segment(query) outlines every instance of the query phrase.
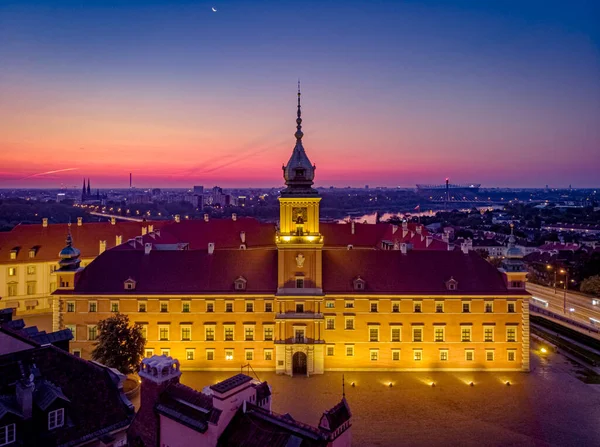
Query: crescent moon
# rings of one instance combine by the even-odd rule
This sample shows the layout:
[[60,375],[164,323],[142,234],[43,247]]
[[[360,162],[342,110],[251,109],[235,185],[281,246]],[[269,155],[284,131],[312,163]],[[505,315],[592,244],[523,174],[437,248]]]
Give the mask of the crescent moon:
[[217,9],[213,7],[211,8],[213,12],[217,12]]

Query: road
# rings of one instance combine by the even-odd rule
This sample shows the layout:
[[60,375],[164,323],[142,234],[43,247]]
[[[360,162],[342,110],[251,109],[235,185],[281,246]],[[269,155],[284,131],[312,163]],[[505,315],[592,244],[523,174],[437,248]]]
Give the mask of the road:
[[544,307],[550,311],[560,315],[564,315],[574,320],[591,326],[600,327],[600,298],[595,299],[581,294],[569,291],[565,294],[564,289],[557,289],[556,294],[553,288],[541,286],[535,284],[527,283],[527,291],[532,294],[531,303],[539,307]]

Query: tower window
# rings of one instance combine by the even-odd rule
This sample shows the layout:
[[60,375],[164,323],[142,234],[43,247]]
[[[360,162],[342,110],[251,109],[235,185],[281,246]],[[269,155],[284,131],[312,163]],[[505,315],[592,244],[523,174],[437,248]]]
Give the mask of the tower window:
[[301,289],[305,288],[304,287],[304,278],[296,278],[296,288]]

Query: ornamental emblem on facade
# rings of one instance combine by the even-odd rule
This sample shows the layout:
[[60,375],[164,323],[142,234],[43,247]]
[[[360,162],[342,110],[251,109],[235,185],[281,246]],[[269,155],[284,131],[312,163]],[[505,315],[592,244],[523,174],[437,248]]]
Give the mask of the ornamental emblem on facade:
[[300,253],[296,256],[295,260],[296,259],[297,266],[298,268],[302,268],[305,260],[304,254]]

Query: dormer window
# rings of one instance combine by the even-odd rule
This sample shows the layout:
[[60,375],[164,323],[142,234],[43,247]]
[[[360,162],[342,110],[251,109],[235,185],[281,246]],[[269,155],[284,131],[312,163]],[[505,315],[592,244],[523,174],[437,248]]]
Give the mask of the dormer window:
[[136,281],[133,279],[132,278],[128,278],[124,283],[124,289],[127,290],[135,290],[136,286]]
[[304,277],[300,276],[296,276],[295,280],[295,284],[297,289],[303,289],[305,286],[305,282]]
[[446,286],[449,291],[453,291],[457,290],[457,286],[458,282],[452,277],[446,282]]
[[34,247],[29,250],[29,257],[30,259],[35,258],[37,250],[35,247]]
[[61,409],[50,411],[48,415],[48,429],[51,430],[61,427],[64,425],[64,408],[61,408]]
[[18,248],[13,248],[10,252],[10,258],[11,260],[15,260],[17,258],[18,250],[19,252]]
[[244,290],[246,289],[247,281],[243,276],[239,276],[234,282],[235,291],[236,290]]
[[365,289],[366,281],[361,278],[360,279],[360,276],[353,281],[354,290],[359,291],[361,291]]
[[0,446],[8,445],[16,441],[16,425],[13,423],[8,425],[0,427]]

